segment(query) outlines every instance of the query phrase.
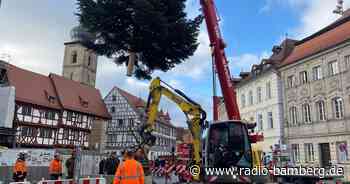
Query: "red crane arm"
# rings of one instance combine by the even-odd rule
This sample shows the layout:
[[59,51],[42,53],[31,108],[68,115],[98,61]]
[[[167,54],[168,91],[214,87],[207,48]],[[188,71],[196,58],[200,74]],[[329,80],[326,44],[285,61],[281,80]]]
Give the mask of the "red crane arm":
[[[219,78],[221,89],[224,98],[227,114],[229,120],[240,120],[240,115],[236,99],[236,94],[234,86],[231,80],[230,69],[229,71],[228,62],[225,53],[225,44],[221,35],[217,14],[215,7],[214,0],[200,0],[202,9],[206,23],[210,41],[215,64],[217,73]],[[218,105],[216,104],[218,100],[214,96],[214,108],[217,108]],[[218,109],[214,109],[214,115],[216,110]]]

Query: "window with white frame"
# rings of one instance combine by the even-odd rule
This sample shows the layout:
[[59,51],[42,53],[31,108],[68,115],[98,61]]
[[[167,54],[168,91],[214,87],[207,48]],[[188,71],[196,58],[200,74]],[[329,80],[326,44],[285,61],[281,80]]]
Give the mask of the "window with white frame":
[[56,113],[52,111],[47,110],[46,112],[45,110],[44,116],[45,118],[50,120],[54,120],[55,118]]
[[308,162],[313,162],[315,160],[314,155],[314,148],[312,143],[306,143],[304,144],[305,154],[305,161]]
[[266,95],[267,99],[271,99],[272,98],[271,89],[271,82],[267,82],[266,85]]
[[23,106],[22,109],[22,115],[26,115],[30,116],[32,113],[32,107],[30,106]]
[[259,87],[257,89],[257,99],[258,103],[261,103],[262,101],[262,89],[263,88]]
[[258,126],[258,130],[261,130],[259,131],[263,130],[263,115],[262,114],[258,114],[257,116]]
[[339,97],[337,97],[332,100],[333,104],[333,108],[334,118],[339,119],[343,118],[344,114],[343,103],[343,99]]
[[290,75],[292,76],[288,76],[287,81],[288,88],[290,88],[294,87],[294,75]]
[[120,127],[124,126],[124,124],[123,119],[118,119],[118,126]]
[[268,112],[267,114],[268,120],[268,128],[270,129],[274,128],[273,123],[273,113],[272,112]]
[[246,103],[245,94],[242,94],[241,97],[241,105],[243,109],[246,105]]
[[111,108],[111,112],[114,113],[115,113],[115,107],[113,105]]
[[348,67],[346,68],[350,68],[350,55],[348,55],[344,57],[345,65]]
[[290,107],[289,112],[289,121],[290,123],[288,124],[292,125],[296,125],[297,123],[297,109],[294,105],[293,107]]
[[299,162],[300,158],[300,155],[299,144],[293,144],[291,145],[292,153],[292,160],[295,162]]
[[306,84],[308,81],[308,75],[307,71],[303,71],[299,73],[299,79],[301,84]]
[[313,80],[321,80],[323,76],[322,75],[322,70],[321,66],[317,66],[313,68]]
[[316,106],[318,119],[319,121],[323,121],[326,120],[325,106],[325,102],[322,100],[317,102],[316,101]]
[[302,107],[303,115],[303,119],[305,123],[310,123],[311,121],[311,109],[309,104],[304,104]]
[[328,63],[329,75],[332,76],[337,74],[341,71],[339,71],[339,66],[337,61],[335,60],[333,61],[332,61]]
[[342,142],[337,142],[336,145],[337,155],[338,161],[339,163],[343,163],[349,160],[348,149],[347,142],[345,141],[340,141]]
[[253,92],[251,91],[249,91],[249,105],[253,105]]

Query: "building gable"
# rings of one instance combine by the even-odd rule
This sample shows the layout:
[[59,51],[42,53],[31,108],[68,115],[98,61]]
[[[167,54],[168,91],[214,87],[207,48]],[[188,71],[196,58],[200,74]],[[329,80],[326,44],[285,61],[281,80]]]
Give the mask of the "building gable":
[[[126,118],[124,117],[131,118],[139,118],[139,115],[136,109],[130,103],[125,96],[123,96],[119,89],[120,88],[114,87],[108,94],[105,98],[104,100],[110,114],[111,114],[114,120],[115,117],[120,118]],[[113,106],[115,112],[111,112],[113,111]]]

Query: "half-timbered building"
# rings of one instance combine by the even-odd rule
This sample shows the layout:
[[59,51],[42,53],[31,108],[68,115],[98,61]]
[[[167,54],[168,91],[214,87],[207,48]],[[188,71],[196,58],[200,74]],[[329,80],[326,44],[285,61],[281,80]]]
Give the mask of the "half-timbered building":
[[[112,116],[112,120],[108,123],[106,135],[107,134],[106,150],[117,150],[119,153],[123,150],[127,148],[136,146],[138,142],[139,138],[137,128],[145,121],[144,116],[144,112],[146,104],[144,100],[129,93],[115,86],[107,95],[104,100],[109,112]],[[161,155],[170,155],[175,148],[176,144],[176,129],[171,123],[171,119],[168,113],[160,111],[157,120],[154,133],[156,137],[156,145],[152,147],[148,155],[149,159],[153,159]]]
[[106,123],[111,118],[103,101],[99,91],[96,89],[62,77],[55,74],[51,74],[47,76],[28,71],[7,63],[0,61],[6,70],[6,77],[8,81],[7,85],[15,88],[15,109],[13,121],[13,127],[16,131],[15,143],[19,147],[37,147],[50,148],[54,147],[65,148],[70,148],[79,145],[85,148],[92,147],[96,147],[97,143],[90,140],[97,140],[90,138],[94,124]]

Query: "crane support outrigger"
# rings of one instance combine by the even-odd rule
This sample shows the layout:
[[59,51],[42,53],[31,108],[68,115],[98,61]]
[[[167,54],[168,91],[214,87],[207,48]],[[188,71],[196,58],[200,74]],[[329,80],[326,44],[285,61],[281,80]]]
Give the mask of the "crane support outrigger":
[[[140,135],[143,141],[143,147],[146,146],[152,147],[155,143],[155,138],[152,134],[158,115],[158,109],[160,101],[162,96],[166,97],[177,105],[182,111],[185,115],[187,120],[187,124],[191,133],[193,137],[193,148],[192,157],[195,165],[201,166],[201,154],[200,156],[201,148],[201,138],[202,128],[206,122],[206,113],[199,104],[195,102],[181,91],[172,87],[163,81],[158,77],[153,79],[150,85],[150,90],[147,102],[146,110],[147,116],[147,121],[145,125],[141,128]],[[193,178],[198,180],[200,178]]]

